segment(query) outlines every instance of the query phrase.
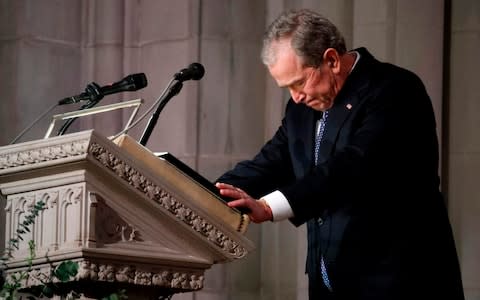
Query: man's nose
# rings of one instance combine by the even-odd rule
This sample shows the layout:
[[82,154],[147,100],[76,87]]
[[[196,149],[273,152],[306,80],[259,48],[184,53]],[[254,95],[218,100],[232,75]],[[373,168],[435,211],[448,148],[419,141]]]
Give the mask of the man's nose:
[[305,94],[303,92],[299,91],[298,91],[291,89],[290,92],[291,96],[295,103],[300,104],[298,103],[302,103],[305,98]]

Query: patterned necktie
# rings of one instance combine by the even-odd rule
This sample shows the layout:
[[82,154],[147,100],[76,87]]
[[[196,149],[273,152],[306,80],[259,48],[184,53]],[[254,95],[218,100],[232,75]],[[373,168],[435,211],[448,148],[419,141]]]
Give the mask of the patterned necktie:
[[324,111],[322,117],[318,122],[316,133],[315,142],[315,147],[314,158],[315,164],[316,166],[318,162],[320,145],[325,129],[326,122],[328,117],[328,111]]
[[328,275],[327,271],[326,266],[323,255],[321,255],[321,261],[320,263],[321,273],[324,285],[325,285],[330,292],[332,292],[333,291]]
[[[315,165],[319,164],[318,163],[320,144],[324,134],[326,122],[328,117],[328,111],[324,111],[322,117],[318,122],[316,133],[315,142],[315,148],[314,157]],[[330,292],[332,292],[333,291],[328,275],[323,255],[321,255],[320,267],[321,271],[322,279],[325,285]]]

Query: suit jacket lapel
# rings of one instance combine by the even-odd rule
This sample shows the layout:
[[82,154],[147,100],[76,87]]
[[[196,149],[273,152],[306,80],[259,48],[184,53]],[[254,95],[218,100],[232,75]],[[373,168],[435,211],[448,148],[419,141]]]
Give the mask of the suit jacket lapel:
[[[344,103],[337,103],[330,109],[325,129],[320,146],[318,164],[325,162],[330,156],[333,150],[336,140],[338,136],[339,132],[348,116],[350,115],[351,111],[358,102],[358,98],[354,96],[351,96],[347,99],[342,99]],[[335,100],[339,101],[340,99]]]
[[294,156],[298,159],[302,160],[300,164],[294,164],[297,178],[302,177],[310,171],[313,164],[314,157],[313,152],[314,143],[315,135],[315,126],[317,118],[317,115],[315,111],[311,109],[307,109],[303,116],[303,119],[301,123],[305,125],[300,128],[295,143],[294,148],[296,153],[297,152]]
[[326,161],[330,156],[332,152],[340,130],[348,117],[356,108],[359,103],[363,93],[368,85],[369,81],[369,67],[373,58],[364,48],[356,50],[360,52],[361,57],[358,64],[348,78],[335,100],[334,105],[329,111],[329,115],[327,121],[324,134],[321,142],[318,163],[320,164]]

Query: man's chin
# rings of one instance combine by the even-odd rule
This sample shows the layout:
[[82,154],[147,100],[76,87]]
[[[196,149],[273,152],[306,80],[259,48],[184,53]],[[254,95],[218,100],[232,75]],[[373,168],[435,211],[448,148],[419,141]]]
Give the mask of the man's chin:
[[324,103],[323,103],[316,101],[311,101],[313,102],[306,105],[314,110],[319,111],[325,111],[329,109],[329,106]]
[[333,106],[333,101],[326,100],[322,101],[316,99],[312,99],[314,100],[311,100],[306,103],[305,104],[309,107],[317,111],[325,111],[329,109]]

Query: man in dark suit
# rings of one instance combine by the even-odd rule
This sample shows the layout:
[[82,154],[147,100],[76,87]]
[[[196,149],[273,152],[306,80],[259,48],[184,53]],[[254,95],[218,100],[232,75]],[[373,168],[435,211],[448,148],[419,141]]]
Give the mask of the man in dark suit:
[[217,185],[221,194],[233,198],[229,206],[247,208],[253,222],[289,220],[297,226],[307,222],[308,234],[307,268],[310,299],[464,299],[457,255],[445,205],[439,190],[438,163],[438,146],[435,121],[431,102],[420,79],[411,72],[393,65],[379,62],[364,48],[346,51],[344,39],[334,25],[320,15],[307,10],[284,13],[271,24],[265,36],[262,58],[278,85],[287,88],[291,94],[281,126],[272,138],[252,160],[240,162],[236,167],[219,178]]

